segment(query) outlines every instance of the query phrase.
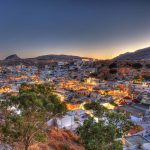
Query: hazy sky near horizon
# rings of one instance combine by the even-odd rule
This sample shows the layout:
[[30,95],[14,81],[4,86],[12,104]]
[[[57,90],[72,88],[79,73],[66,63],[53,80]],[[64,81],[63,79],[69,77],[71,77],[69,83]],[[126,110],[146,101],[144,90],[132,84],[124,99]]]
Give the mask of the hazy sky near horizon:
[[32,57],[40,55],[53,54],[61,54],[85,56],[103,59],[111,58],[123,52],[131,51],[150,46],[150,0],[0,0],[0,60],[11,54],[17,54],[21,57]]

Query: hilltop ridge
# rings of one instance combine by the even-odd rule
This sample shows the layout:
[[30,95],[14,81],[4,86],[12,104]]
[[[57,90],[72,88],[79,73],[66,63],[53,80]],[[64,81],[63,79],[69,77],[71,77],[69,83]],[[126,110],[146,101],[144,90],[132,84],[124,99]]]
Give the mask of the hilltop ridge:
[[124,60],[140,60],[145,59],[146,60],[150,59],[150,47],[148,47],[146,48],[141,49],[134,51],[136,52],[128,52],[120,55],[114,58],[113,60],[121,61]]

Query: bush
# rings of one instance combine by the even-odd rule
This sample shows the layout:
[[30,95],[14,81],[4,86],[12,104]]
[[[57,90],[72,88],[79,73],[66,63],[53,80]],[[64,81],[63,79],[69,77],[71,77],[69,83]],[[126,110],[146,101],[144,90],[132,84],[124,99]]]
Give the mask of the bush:
[[109,65],[109,68],[112,69],[113,68],[117,68],[117,63],[113,63]]
[[150,64],[146,64],[146,66],[145,64],[146,68],[150,68]]
[[117,73],[117,69],[112,69],[108,71],[110,72],[108,73],[115,74]]
[[139,63],[136,63],[132,65],[133,68],[138,69],[142,68],[143,66],[143,65]]
[[144,80],[150,80],[150,76],[143,76]]

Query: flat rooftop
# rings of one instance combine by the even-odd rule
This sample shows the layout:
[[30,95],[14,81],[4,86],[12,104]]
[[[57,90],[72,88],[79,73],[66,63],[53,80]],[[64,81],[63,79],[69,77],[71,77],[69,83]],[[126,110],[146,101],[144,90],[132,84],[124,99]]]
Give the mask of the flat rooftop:
[[120,105],[119,110],[123,110],[123,111],[133,114],[131,115],[139,116],[139,114],[145,114],[145,111],[141,109],[137,108],[133,107],[135,106],[126,105],[125,106],[121,106]]
[[143,137],[139,135],[132,135],[134,136],[129,136],[125,137],[126,141],[130,144],[133,145],[137,145],[141,144],[141,145],[145,143],[149,143],[150,142]]

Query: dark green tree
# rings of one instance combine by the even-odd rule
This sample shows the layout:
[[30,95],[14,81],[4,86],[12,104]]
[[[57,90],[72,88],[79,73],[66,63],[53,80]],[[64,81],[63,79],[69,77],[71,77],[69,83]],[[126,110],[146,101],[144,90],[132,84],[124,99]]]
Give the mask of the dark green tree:
[[109,67],[110,69],[117,68],[117,66],[118,68],[117,63],[114,62],[110,64]]
[[147,64],[145,65],[148,70],[150,68],[150,64]]
[[136,69],[140,69],[144,66],[140,63],[135,63],[131,65],[133,66],[132,67]]
[[114,74],[118,73],[117,72],[117,69],[111,69],[110,68],[109,73]]
[[118,138],[117,137],[118,131],[116,129],[115,125],[108,124],[104,124],[104,122],[102,121],[94,122],[96,121],[92,118],[89,118],[91,119],[85,121],[83,125],[84,126],[80,126],[77,131],[79,134],[84,145],[87,150],[122,150],[122,144],[114,139]]
[[29,146],[35,142],[38,141],[44,141],[47,139],[47,135],[46,131],[47,127],[47,123],[46,122],[51,118],[59,114],[60,115],[64,114],[66,111],[66,105],[60,101],[58,97],[53,93],[54,91],[51,85],[46,84],[38,85],[31,85],[23,84],[20,88],[19,93],[17,96],[13,96],[13,97],[8,96],[6,100],[5,101],[1,101],[0,106],[5,113],[4,114],[4,122],[0,124],[2,125],[0,126],[1,140],[5,143],[7,143],[15,147],[15,146],[19,144],[23,149],[28,150]]
[[[109,111],[101,105],[96,102],[91,102],[93,103],[85,104],[85,109],[90,110],[93,112],[94,117],[90,117],[89,119],[84,122],[84,124],[77,129],[77,133],[79,134],[84,145],[87,150],[123,150],[122,143],[116,139],[119,138],[129,130],[131,126],[132,125],[130,121],[128,121],[128,118],[122,114],[117,113],[115,112],[111,112]],[[96,117],[97,119],[97,120],[95,119]]]

